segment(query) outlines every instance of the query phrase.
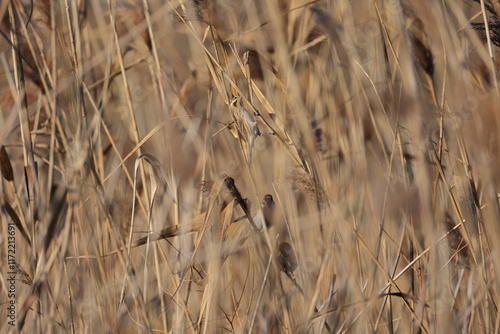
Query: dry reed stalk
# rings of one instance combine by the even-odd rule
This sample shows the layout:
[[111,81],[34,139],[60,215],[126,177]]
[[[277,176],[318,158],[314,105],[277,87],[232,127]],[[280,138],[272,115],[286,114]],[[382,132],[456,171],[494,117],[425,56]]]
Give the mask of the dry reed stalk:
[[477,203],[477,196],[471,183],[472,181],[466,176],[462,176],[454,175],[450,183],[450,188],[452,196],[452,201],[458,218],[462,225],[462,229],[461,230],[470,247],[476,263],[481,263],[482,261],[480,237],[479,236],[479,217]]
[[[78,3],[41,0],[32,4],[18,1],[0,3],[0,173],[0,221],[11,223],[17,230],[17,276],[16,295],[18,330],[52,332],[250,332],[289,333],[364,332],[499,332],[496,286],[500,263],[493,255],[500,238],[495,224],[498,220],[499,151],[496,74],[489,62],[498,44],[497,4],[491,1],[468,0],[464,2],[349,0],[319,2],[255,1],[82,1]],[[247,164],[249,149],[238,145],[227,128],[235,131],[229,107],[232,95],[239,96],[249,115],[247,143],[256,122],[260,133],[273,135],[256,137],[252,164]],[[151,165],[139,165],[133,178],[134,158],[149,151]],[[108,258],[99,255],[126,245],[140,248]],[[204,183],[204,193],[197,184],[223,172],[234,177]],[[443,217],[448,211],[451,197],[460,224]],[[253,205],[272,191],[276,204],[267,196],[262,206]],[[0,321],[0,332],[13,331],[9,324]],[[0,235],[5,235],[6,224],[0,224]]]

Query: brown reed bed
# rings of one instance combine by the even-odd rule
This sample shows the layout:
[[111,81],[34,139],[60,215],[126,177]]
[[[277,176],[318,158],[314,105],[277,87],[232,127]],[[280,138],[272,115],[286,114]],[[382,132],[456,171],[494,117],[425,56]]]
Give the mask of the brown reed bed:
[[[377,0],[341,1],[97,1],[20,1],[0,1],[0,234],[0,332],[5,333],[25,332],[108,333],[150,332],[159,333],[444,333],[488,333],[500,330],[498,231],[499,134],[498,87],[499,5],[491,1],[383,1]],[[14,323],[9,322],[11,300],[15,303]]]

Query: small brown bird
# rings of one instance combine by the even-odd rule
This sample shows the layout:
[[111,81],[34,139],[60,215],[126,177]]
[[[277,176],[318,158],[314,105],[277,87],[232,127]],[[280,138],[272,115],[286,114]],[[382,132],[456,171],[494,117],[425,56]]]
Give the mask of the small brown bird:
[[244,107],[240,96],[236,96],[232,98],[230,104],[230,108],[232,113],[235,120],[238,131],[238,136],[248,144],[248,160],[251,161],[252,155],[252,151],[256,138],[262,135],[259,128],[254,116],[247,110]]
[[297,270],[298,264],[297,259],[295,255],[294,251],[291,245],[287,242],[283,242],[279,244],[278,249],[277,259],[279,264],[286,275],[295,282],[295,279],[293,275],[293,271]]
[[[147,243],[179,236],[191,233],[200,232],[205,228],[211,226],[218,220],[221,225],[223,242],[222,247],[222,255],[224,259],[233,252],[236,247],[243,245],[248,238],[258,232],[262,231],[264,222],[268,228],[272,225],[272,216],[275,205],[271,194],[265,196],[261,206],[263,210],[258,212],[251,220],[257,225],[253,226],[246,214],[239,218],[233,220],[234,210],[239,204],[244,212],[250,214],[250,204],[241,194],[236,186],[233,178],[229,177],[225,177],[223,181],[230,192],[233,198],[229,203],[222,203],[216,210],[220,213],[207,217],[208,212],[204,212],[192,218],[189,223],[176,225],[165,228],[158,232],[154,232],[133,242],[130,247],[133,248],[141,246]],[[123,247],[122,249],[114,251],[105,255],[106,256],[113,255],[127,248]],[[218,189],[214,192],[218,194]]]
[[[261,204],[261,210],[259,210],[252,216],[257,228],[261,231],[264,229],[264,224],[268,229],[275,225],[277,220],[276,214],[277,212],[275,208],[275,204],[272,195],[268,194],[265,195]],[[247,217],[243,216],[236,220],[238,221]]]
[[264,221],[267,228],[269,228],[275,223],[274,218],[275,220],[275,203],[271,194],[266,194],[268,195],[265,195],[261,205],[263,213]]

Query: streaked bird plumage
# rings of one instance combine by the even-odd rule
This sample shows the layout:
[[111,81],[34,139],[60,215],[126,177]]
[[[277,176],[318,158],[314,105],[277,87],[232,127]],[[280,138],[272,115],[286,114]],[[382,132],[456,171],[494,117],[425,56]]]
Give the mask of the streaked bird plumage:
[[234,118],[236,122],[239,137],[246,142],[248,146],[247,148],[248,152],[248,160],[251,161],[252,157],[252,152],[253,148],[256,138],[262,135],[255,118],[247,109],[245,109],[242,103],[242,99],[239,95],[232,98],[230,104],[230,108]]

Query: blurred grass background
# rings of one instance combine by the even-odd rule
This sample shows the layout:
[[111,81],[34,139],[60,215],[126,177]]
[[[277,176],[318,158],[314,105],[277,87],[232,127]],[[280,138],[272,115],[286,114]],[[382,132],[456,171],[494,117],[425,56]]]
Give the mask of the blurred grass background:
[[[197,0],[184,2],[160,1],[37,0],[32,2],[0,1],[0,136],[2,172],[0,230],[5,237],[8,222],[16,222],[17,328],[7,325],[7,238],[1,237],[0,330],[6,332],[128,333],[133,332],[178,333],[319,333],[323,332],[384,333],[500,332],[498,231],[499,133],[497,48],[500,44],[500,27],[496,2],[446,0],[417,2],[389,0],[289,1]],[[259,236],[254,234],[238,243],[226,260],[219,255],[225,241],[221,227],[245,214],[236,204],[227,218],[218,219],[219,206],[232,200],[221,180],[223,175],[231,176],[255,215],[265,194],[272,194],[277,205],[273,225]],[[263,135],[257,138],[249,162],[247,138],[240,138],[229,105],[232,96],[242,96],[245,108],[254,114]],[[104,256],[133,241],[171,226],[194,223],[194,218],[206,212],[205,229]],[[298,261],[294,282],[276,265],[276,242],[289,241]],[[233,224],[249,224],[245,218]]]

